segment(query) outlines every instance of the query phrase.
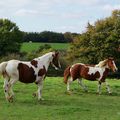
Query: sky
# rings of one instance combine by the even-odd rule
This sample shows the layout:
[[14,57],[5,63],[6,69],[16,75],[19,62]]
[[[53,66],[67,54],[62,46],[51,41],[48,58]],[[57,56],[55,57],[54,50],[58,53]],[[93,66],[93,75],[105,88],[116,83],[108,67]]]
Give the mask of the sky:
[[81,33],[85,31],[88,22],[92,24],[94,24],[95,21],[99,19],[103,19],[110,16],[113,10],[118,9],[120,9],[120,0],[0,0],[0,18],[6,18],[10,20],[15,23],[19,28],[21,30],[27,32],[39,32],[46,31],[63,32],[61,33],[68,32],[72,32]]

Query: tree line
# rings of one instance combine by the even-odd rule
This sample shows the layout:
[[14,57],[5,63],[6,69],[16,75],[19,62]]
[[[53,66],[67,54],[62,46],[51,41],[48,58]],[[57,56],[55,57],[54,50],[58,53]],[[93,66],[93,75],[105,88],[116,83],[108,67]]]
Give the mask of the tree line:
[[64,33],[60,33],[49,31],[45,31],[41,32],[40,33],[38,32],[25,32],[24,34],[23,41],[26,42],[30,42],[28,41],[35,42],[39,42],[54,43],[67,43],[72,42],[73,38],[73,36],[78,35],[76,33],[72,33],[68,32]]

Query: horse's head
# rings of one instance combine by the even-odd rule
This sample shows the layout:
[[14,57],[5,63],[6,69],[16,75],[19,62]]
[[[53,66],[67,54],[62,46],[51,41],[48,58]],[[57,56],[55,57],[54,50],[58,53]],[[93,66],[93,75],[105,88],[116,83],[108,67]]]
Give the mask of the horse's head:
[[53,58],[51,62],[51,64],[57,71],[60,67],[61,69],[61,66],[59,60],[59,52],[55,52],[52,54]]
[[116,72],[118,69],[115,64],[115,62],[113,58],[109,58],[108,57],[107,62],[109,69],[112,69],[113,72]]

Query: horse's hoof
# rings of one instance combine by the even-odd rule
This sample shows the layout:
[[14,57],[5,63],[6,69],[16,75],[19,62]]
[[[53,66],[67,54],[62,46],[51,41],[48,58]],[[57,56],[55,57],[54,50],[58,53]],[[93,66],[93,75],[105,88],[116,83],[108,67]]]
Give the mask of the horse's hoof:
[[112,92],[109,92],[109,95],[112,95]]
[[44,98],[40,98],[40,99],[37,100],[39,101],[44,101]]
[[86,90],[84,91],[87,93],[90,91]]
[[101,93],[99,92],[95,93],[98,95],[101,95]]
[[67,91],[67,94],[70,95],[73,93],[71,91]]
[[34,98],[35,97],[38,95],[35,93],[32,94]]
[[8,96],[10,97],[7,97],[8,102],[12,103],[13,101],[13,96]]

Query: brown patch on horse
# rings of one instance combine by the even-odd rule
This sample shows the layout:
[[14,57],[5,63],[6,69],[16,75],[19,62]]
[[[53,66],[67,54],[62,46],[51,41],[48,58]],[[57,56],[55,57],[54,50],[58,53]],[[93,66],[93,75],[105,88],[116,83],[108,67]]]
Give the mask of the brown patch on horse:
[[106,68],[100,81],[103,82],[105,82],[105,78],[106,78],[109,72],[109,70],[110,69]]
[[38,75],[38,76],[42,76],[46,74],[47,71],[46,70],[44,65],[43,68],[39,70]]
[[31,83],[35,82],[36,78],[35,72],[33,68],[28,66],[28,65],[21,63],[19,63],[18,66],[19,77],[19,81],[23,82],[24,83]]
[[38,62],[39,61],[33,60],[32,59],[31,63],[33,66],[37,68]]
[[82,66],[83,65],[77,64],[75,65],[72,67],[71,67],[70,71],[71,77],[74,79],[72,80],[77,80],[75,79],[80,78],[80,70]]

